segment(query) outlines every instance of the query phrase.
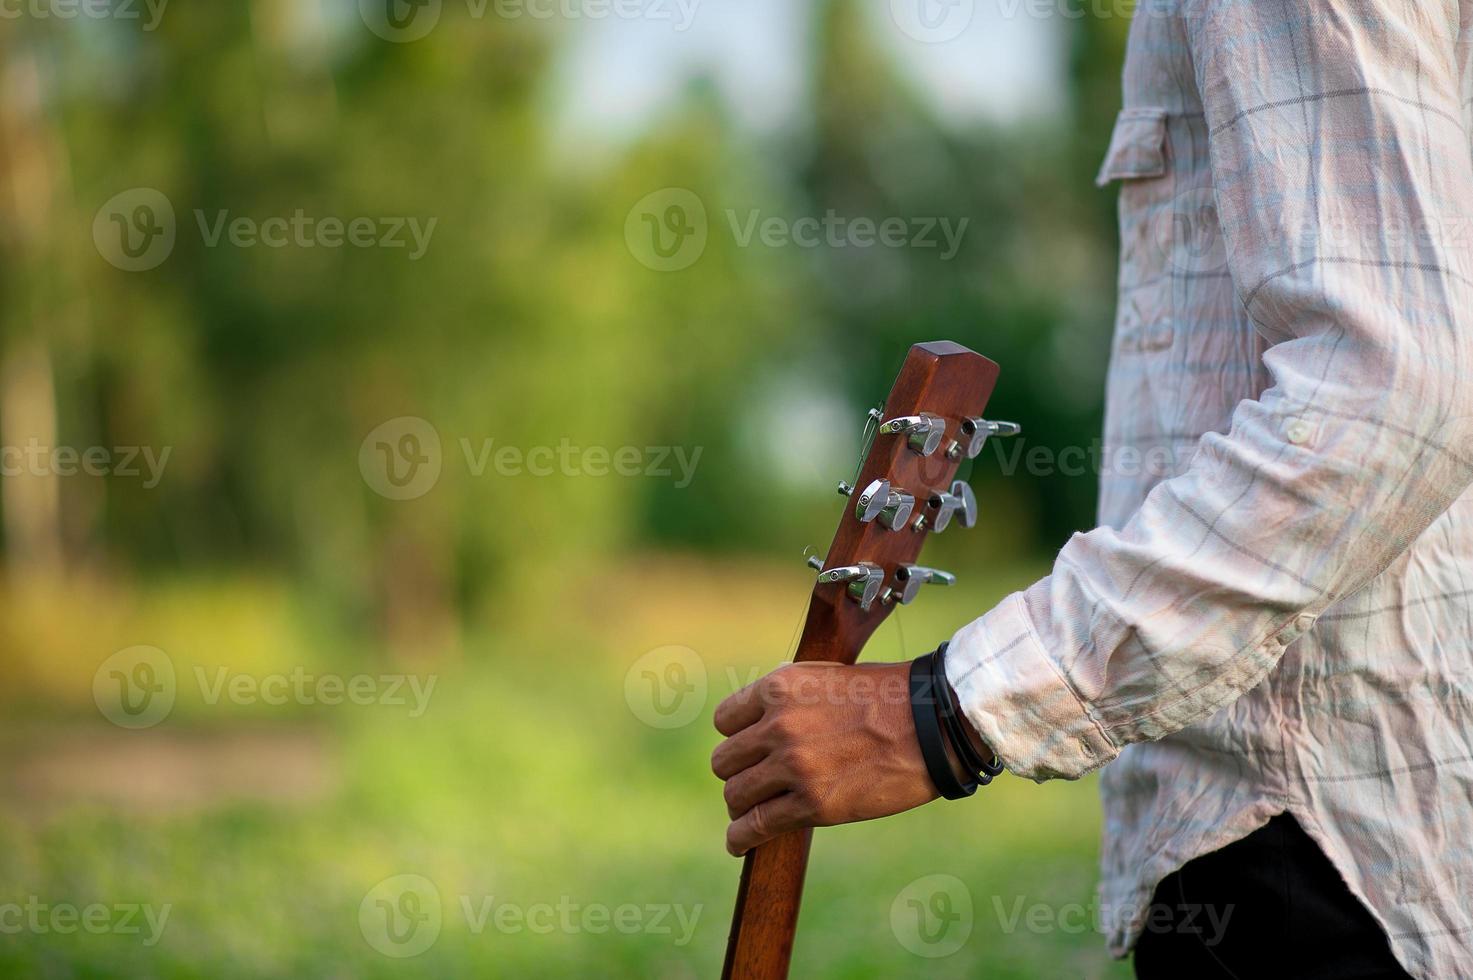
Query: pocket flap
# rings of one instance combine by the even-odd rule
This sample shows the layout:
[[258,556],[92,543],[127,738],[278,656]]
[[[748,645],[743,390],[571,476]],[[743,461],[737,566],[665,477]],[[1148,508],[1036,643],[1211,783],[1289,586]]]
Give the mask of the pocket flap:
[[1154,108],[1131,108],[1123,110],[1118,114],[1109,148],[1096,180],[1096,185],[1102,187],[1113,181],[1158,177],[1166,174],[1166,110]]

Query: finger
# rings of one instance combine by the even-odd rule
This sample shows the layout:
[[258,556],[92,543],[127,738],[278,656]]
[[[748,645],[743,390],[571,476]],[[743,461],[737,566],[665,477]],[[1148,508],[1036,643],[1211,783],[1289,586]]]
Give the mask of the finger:
[[735,820],[757,805],[782,794],[790,788],[786,775],[770,762],[764,762],[750,767],[732,777],[725,785],[724,794],[730,818]]
[[763,702],[758,693],[757,682],[747,686],[724,699],[713,714],[713,724],[720,733],[727,736],[732,736],[752,725],[762,717],[764,710]]
[[722,742],[713,750],[711,762],[713,772],[719,779],[726,780],[760,762],[767,756],[769,750],[765,739],[761,738],[757,729],[748,727]]
[[803,809],[796,796],[788,793],[758,804],[728,826],[726,838],[727,851],[734,856],[741,856],[749,850],[782,834],[803,827]]

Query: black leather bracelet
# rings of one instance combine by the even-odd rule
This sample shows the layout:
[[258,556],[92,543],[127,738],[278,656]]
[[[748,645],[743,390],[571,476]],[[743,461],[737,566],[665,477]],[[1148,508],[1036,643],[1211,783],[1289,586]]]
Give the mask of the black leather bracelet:
[[910,697],[914,724],[923,759],[932,782],[939,793],[948,800],[965,798],[975,793],[979,784],[973,779],[965,785],[957,778],[948,755],[937,706],[937,697],[934,687],[934,654],[916,659],[911,665],[909,680]]
[[945,654],[949,643],[943,643],[932,655],[934,676],[933,686],[937,693],[939,712],[944,731],[963,766],[975,774],[980,785],[986,786],[1003,771],[1003,765],[995,753],[988,759],[982,757],[972,741],[953,695],[945,670]]

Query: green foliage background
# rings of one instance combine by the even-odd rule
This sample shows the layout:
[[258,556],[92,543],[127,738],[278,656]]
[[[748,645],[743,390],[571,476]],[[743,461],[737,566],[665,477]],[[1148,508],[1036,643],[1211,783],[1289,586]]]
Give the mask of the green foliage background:
[[[724,808],[705,764],[719,679],[775,666],[788,648],[807,584],[799,553],[827,542],[866,408],[882,397],[912,342],[953,338],[1003,365],[990,414],[1024,422],[1029,447],[1088,446],[1098,433],[1114,274],[1113,199],[1090,184],[1116,108],[1125,19],[1067,18],[1070,99],[1063,118],[964,129],[943,125],[895,67],[858,2],[813,0],[809,65],[815,101],[790,129],[758,136],[738,125],[703,78],[635,144],[590,162],[560,158],[551,132],[546,86],[566,30],[529,19],[472,19],[455,3],[424,41],[390,45],[361,28],[353,0],[325,0],[311,17],[293,0],[174,4],[151,34],[119,21],[0,21],[0,387],[0,441],[13,445],[49,418],[55,445],[170,447],[166,479],[1,479],[0,664],[7,764],[0,765],[0,901],[157,901],[177,907],[166,940],[147,950],[121,936],[5,935],[0,966],[8,975],[714,975],[737,869],[720,851]],[[998,935],[993,901],[1088,902],[1097,819],[1089,786],[1007,786],[977,804],[822,835],[806,910],[800,976],[1111,974],[1096,934]],[[1062,539],[1093,524],[1094,477],[1015,471],[990,452],[970,472],[986,516],[977,531],[944,535],[926,553],[965,583],[877,638],[870,657],[913,655],[1043,572]],[[686,902],[705,907],[695,942],[681,949],[652,936],[479,937],[450,927],[425,957],[401,962],[376,955],[357,932],[357,902],[381,877],[414,869],[436,878],[444,892],[506,893],[513,901]],[[185,696],[158,729],[126,733],[105,724],[92,701],[93,672],[113,651],[142,642],[168,651],[183,675],[198,665],[248,672],[416,672],[440,678],[438,699],[420,720],[387,710],[213,705]],[[971,222],[954,260],[924,249],[744,249],[722,231],[727,209],[785,215],[946,216]],[[208,248],[194,224],[205,215],[413,215],[438,221],[422,260],[388,249]],[[695,480],[473,475],[459,440],[472,444],[700,447]],[[923,963],[899,948],[886,925],[890,899],[908,880],[944,868],[975,884],[978,933],[956,957]],[[641,724],[624,702],[624,674],[645,651],[673,644],[693,648],[711,669],[710,700],[699,723],[668,733]],[[178,246],[159,269],[129,274],[101,260],[90,231],[103,202],[133,186],[161,190],[178,212]],[[444,442],[444,472],[432,492],[409,502],[379,497],[360,473],[359,445],[378,424],[402,415],[429,419]],[[701,260],[676,274],[644,268],[625,243],[625,218],[637,200],[668,186],[696,192],[713,226]],[[842,406],[816,454],[775,475],[781,396]],[[318,764],[304,793],[202,790],[182,758],[256,785],[297,752]],[[977,846],[961,857],[934,843],[971,836]],[[110,791],[86,767],[88,760],[120,777]]]

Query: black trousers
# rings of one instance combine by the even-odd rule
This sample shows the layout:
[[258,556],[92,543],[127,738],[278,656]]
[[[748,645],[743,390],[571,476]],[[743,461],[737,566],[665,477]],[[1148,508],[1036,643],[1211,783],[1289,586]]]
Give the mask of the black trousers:
[[1134,952],[1134,969],[1138,980],[1172,980],[1212,978],[1294,978],[1298,980],[1389,980],[1409,977],[1393,957],[1385,933],[1347,887],[1330,861],[1288,813],[1278,816],[1246,838],[1191,861],[1157,885],[1146,927]]

